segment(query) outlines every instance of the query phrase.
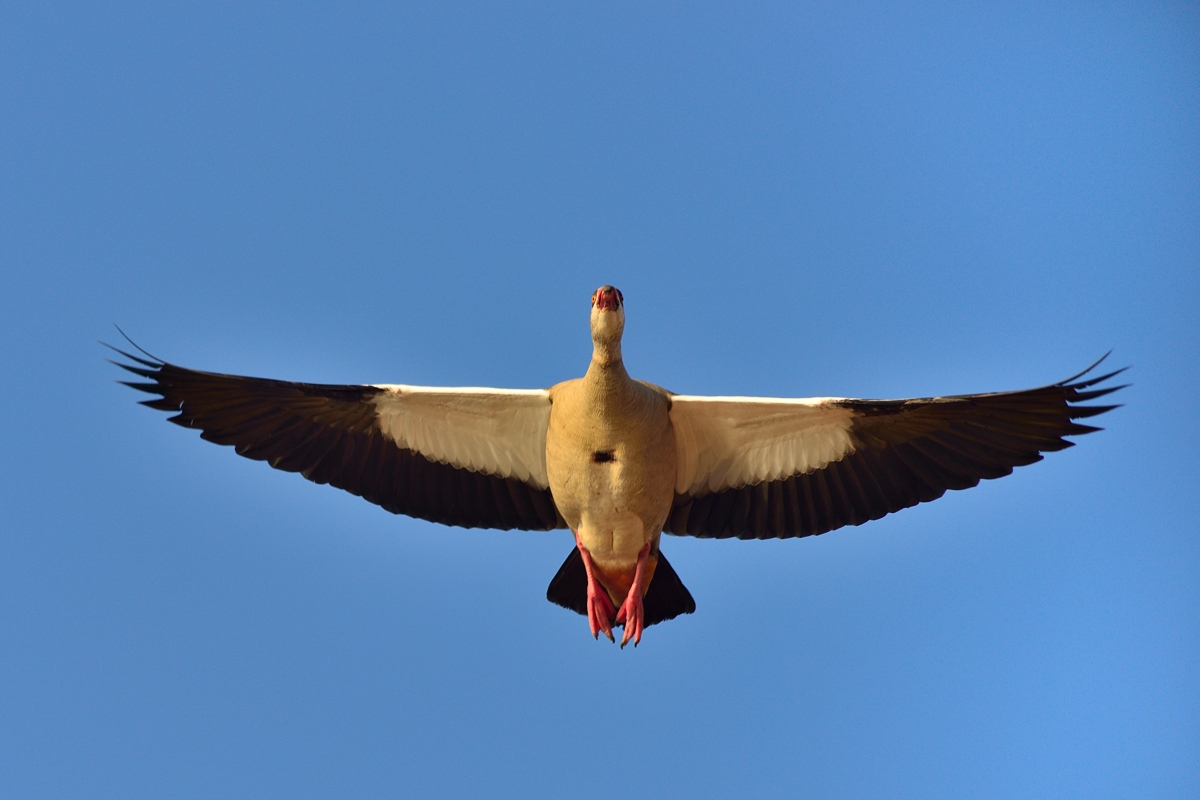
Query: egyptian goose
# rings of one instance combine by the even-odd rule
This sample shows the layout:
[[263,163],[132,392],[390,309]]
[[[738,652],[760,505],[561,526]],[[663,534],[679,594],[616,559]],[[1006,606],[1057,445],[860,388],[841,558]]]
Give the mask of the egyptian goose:
[[1066,381],[1026,391],[903,400],[789,399],[682,396],[629,377],[622,360],[623,295],[606,285],[592,295],[591,324],[594,353],[585,376],[540,391],[395,385],[318,385],[200,372],[119,351],[133,364],[114,363],[150,381],[126,384],[159,397],[143,404],[176,414],[169,421],[200,430],[202,439],[234,447],[237,453],[348,491],[395,513],[462,527],[539,530],[570,528],[576,545],[549,585],[547,599],[587,616],[593,637],[623,625],[622,645],[640,642],[644,627],[696,610],[694,600],[659,549],[661,533],[709,538],[761,539],[806,536],[859,524],[1004,474],[1072,444],[1062,438],[1099,430],[1073,421],[1117,407],[1076,405],[1124,387],[1092,388],[1121,371],[1080,381],[1095,365]]

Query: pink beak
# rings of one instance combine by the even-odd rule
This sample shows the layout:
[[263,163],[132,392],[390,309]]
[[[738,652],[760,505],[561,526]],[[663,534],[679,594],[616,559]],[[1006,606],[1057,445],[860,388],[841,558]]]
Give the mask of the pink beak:
[[598,309],[615,311],[618,307],[619,299],[619,293],[613,286],[604,286],[596,291],[594,304]]

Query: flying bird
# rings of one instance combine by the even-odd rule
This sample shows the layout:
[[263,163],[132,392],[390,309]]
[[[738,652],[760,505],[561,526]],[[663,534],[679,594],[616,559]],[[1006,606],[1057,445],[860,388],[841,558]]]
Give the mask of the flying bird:
[[593,638],[623,626],[621,645],[640,643],[645,627],[695,611],[693,598],[660,550],[660,534],[714,538],[768,539],[814,535],[867,521],[1003,475],[1073,444],[1063,438],[1100,430],[1074,421],[1110,411],[1114,405],[1078,405],[1124,387],[1097,387],[1123,370],[1083,380],[1099,363],[1063,382],[1023,391],[899,400],[682,396],[628,375],[620,351],[625,316],[622,292],[607,284],[592,294],[590,319],[593,354],[585,376],[544,389],[441,388],[400,385],[320,385],[203,372],[117,350],[132,363],[113,362],[146,380],[122,383],[158,397],[143,402],[210,441],[233,446],[238,454],[348,491],[393,512],[453,526],[532,530],[570,529],[576,544],[546,590],[548,600],[587,616]]

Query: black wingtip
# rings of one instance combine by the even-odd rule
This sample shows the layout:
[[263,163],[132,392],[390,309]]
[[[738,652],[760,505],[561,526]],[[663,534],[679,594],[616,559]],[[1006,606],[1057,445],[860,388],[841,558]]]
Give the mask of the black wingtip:
[[147,357],[160,364],[165,364],[165,361],[150,353],[133,341],[119,326],[114,323],[114,326],[125,340],[132,346]]
[[1090,372],[1109,357],[1114,350],[1111,349],[1103,355],[1089,366],[1077,374],[1068,378],[1060,383],[1062,385],[1069,384],[1077,379],[1082,377]]
[[[118,348],[101,340],[98,343],[121,355],[122,357],[151,368],[159,369],[166,363],[161,361],[151,361],[134,355]],[[120,366],[126,366],[120,362],[108,359],[110,363]]]
[[1102,414],[1123,406],[1123,404],[1110,404],[1112,405],[1088,406],[1073,406],[1070,415],[1071,419],[1085,418]]
[[160,373],[160,367],[153,365],[148,365],[154,368],[148,369],[135,366],[110,359],[105,359],[110,363],[138,376],[148,378],[154,378]]
[[[181,410],[179,401],[172,401],[164,397],[150,400],[139,401],[140,404],[156,410],[172,412]],[[179,417],[168,418],[168,421],[176,421]],[[187,425],[181,422],[180,424]]]
[[1067,388],[1078,390],[1099,384],[1112,378],[1126,371],[1130,367],[1125,367],[1097,377],[1089,378],[1088,380],[1062,384]]
[[115,382],[139,391],[151,394],[162,394],[162,389],[159,383],[148,383],[129,381],[121,381],[119,380]]
[[[161,394],[163,390],[157,380],[167,363],[142,348],[130,339],[118,325],[113,325],[131,346],[147,357],[144,358],[100,340],[99,344],[114,352],[131,363],[110,359],[105,359],[110,363],[128,372],[143,378],[151,379],[155,383],[148,383],[129,381],[115,381],[133,389],[151,394]],[[159,401],[146,401],[142,404],[148,404]]]
[[[1122,404],[1094,406],[1085,406],[1079,404],[1106,396],[1132,385],[1128,383],[1114,386],[1105,386],[1097,388],[1091,388],[1127,371],[1132,366],[1126,366],[1086,380],[1079,380],[1092,371],[1111,354],[1111,350],[1085,370],[1056,385],[1066,392],[1066,400],[1070,409],[1070,418],[1074,419],[1095,416],[1120,407]],[[1088,426],[1077,426],[1088,428],[1087,433],[1102,429]],[[1073,435],[1082,432],[1077,430]]]
[[138,345],[118,326],[114,322],[114,326],[124,339],[134,348],[145,356],[144,358],[100,340],[100,344],[124,358],[147,369],[143,369],[118,361],[107,359],[112,364],[144,377],[153,377],[168,363],[153,355]]
[[1069,398],[1068,402],[1075,404],[1090,401],[1113,393],[1131,385],[1132,384],[1124,384],[1110,387],[1104,387],[1082,392],[1076,391]]

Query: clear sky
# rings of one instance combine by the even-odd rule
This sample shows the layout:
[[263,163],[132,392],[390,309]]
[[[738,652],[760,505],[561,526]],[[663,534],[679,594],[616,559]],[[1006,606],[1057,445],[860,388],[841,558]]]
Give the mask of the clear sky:
[[[0,12],[0,454],[0,795],[7,797],[436,797],[1182,798],[1200,795],[1200,18],[1193,4],[1152,2],[952,4],[426,4],[427,8],[337,4],[7,4]],[[1100,432],[1011,476],[860,527],[782,543],[665,539],[662,547],[698,602],[697,613],[650,629],[637,651],[591,640],[584,619],[544,601],[544,589],[573,544],[569,533],[466,531],[393,516],[357,498],[239,458],[137,405],[96,340],[118,341],[115,322],[151,352],[191,368],[319,382],[542,387],[582,374],[589,356],[588,297],[601,283],[618,285],[627,300],[626,362],[634,376],[692,394],[895,397],[1025,388],[1064,379],[1110,349],[1133,383]]]

